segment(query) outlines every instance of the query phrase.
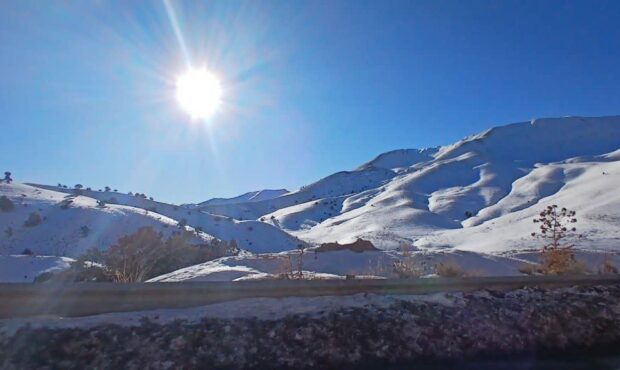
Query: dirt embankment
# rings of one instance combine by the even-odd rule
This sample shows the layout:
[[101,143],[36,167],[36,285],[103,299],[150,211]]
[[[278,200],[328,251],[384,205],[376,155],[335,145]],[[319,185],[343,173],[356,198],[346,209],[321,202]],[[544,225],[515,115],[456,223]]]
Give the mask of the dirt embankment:
[[380,251],[370,241],[358,238],[355,242],[350,243],[346,244],[340,244],[337,242],[324,243],[315,249],[315,252],[323,252],[338,251],[347,250],[355,252],[360,253],[367,251]]
[[430,299],[407,299],[395,296],[389,305],[360,305],[317,312],[290,314],[282,317],[260,318],[252,317],[222,318],[206,317],[196,322],[174,321],[161,324],[145,320],[138,327],[106,324],[88,328],[38,328],[25,326],[13,333],[0,335],[0,369],[46,368],[80,369],[89,368],[166,369],[210,368],[219,369],[318,369],[398,367],[403,364],[417,364],[421,361],[459,361],[488,357],[524,356],[531,360],[543,353],[573,353],[620,345],[620,285],[607,286],[554,289],[521,289],[505,292],[484,290],[468,293],[449,293]]

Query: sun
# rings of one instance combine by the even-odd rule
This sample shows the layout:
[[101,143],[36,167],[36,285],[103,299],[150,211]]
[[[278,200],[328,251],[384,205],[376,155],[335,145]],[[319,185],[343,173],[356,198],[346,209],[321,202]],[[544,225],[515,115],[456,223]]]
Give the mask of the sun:
[[200,69],[190,69],[178,77],[176,85],[176,97],[181,107],[194,119],[203,119],[211,117],[217,110],[221,104],[222,94],[222,89],[219,81],[216,76],[205,68]]

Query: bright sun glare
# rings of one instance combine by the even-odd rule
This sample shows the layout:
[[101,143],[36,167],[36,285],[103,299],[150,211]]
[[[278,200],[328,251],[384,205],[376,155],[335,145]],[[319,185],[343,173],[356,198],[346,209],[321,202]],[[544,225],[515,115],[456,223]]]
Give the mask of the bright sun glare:
[[221,103],[222,91],[220,83],[214,74],[203,68],[204,69],[190,69],[182,75],[178,77],[176,85],[176,96],[179,103],[184,110],[194,119],[203,119],[208,118],[217,110]]

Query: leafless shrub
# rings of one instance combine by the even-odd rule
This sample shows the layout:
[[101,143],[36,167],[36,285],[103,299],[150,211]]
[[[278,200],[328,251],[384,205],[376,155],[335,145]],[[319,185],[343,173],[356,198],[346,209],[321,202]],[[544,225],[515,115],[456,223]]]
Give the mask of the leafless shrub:
[[381,276],[387,277],[394,272],[393,265],[390,270],[390,263],[385,259],[387,258],[383,255],[378,258],[373,260],[372,259],[368,261],[368,266],[362,275]]
[[30,213],[28,218],[24,222],[24,226],[29,227],[33,227],[38,225],[42,222],[42,218],[40,214],[36,212],[31,212],[33,213]]
[[[185,267],[201,263],[236,252],[236,243],[214,240],[204,245],[192,245],[191,240],[193,233],[189,232],[180,232],[164,240],[162,232],[156,232],[152,227],[142,227],[132,234],[120,238],[116,244],[110,247],[107,251],[91,250],[87,251],[79,260],[94,262],[101,265],[105,273],[112,281],[125,283],[134,282],[140,282]],[[78,264],[77,269],[85,264]],[[77,275],[91,275],[86,273]]]
[[276,267],[275,271],[275,275],[277,279],[288,280],[294,279],[293,263],[291,255],[287,253],[287,255],[278,258]]
[[14,204],[12,200],[7,197],[3,195],[4,196],[0,196],[0,211],[5,212],[9,212],[13,210],[14,208]]
[[163,235],[148,227],[144,227],[137,230],[134,234],[122,237],[117,243],[109,248],[105,257],[105,263],[110,270],[113,277],[114,281],[124,283],[144,281],[154,267],[157,259],[157,256],[163,244]]
[[613,274],[617,274],[619,273],[619,269],[618,268],[613,261],[610,254],[606,254],[601,264],[598,269],[598,274],[607,275]]
[[549,248],[543,251],[541,255],[542,260],[541,267],[541,272],[546,275],[575,274],[584,274],[587,272],[587,268],[585,264],[576,260],[573,251],[569,249],[557,249]]
[[401,258],[392,264],[392,272],[402,279],[413,278],[418,278],[424,274],[426,269],[426,263],[423,259],[421,262],[416,260],[413,252],[415,248],[411,243],[402,243],[399,248],[401,252]]
[[539,264],[524,263],[518,267],[518,271],[524,274],[529,275],[534,275],[538,273],[542,273],[541,268]]
[[402,279],[414,278],[418,278],[423,275],[423,268],[417,265],[414,257],[412,252],[414,248],[411,244],[406,243],[401,245],[399,248],[401,250],[402,256],[400,260],[394,262],[392,266],[393,273]]
[[436,274],[441,277],[445,277],[454,278],[459,277],[470,276],[466,272],[453,261],[448,261],[446,262],[441,262],[435,265]]
[[[298,244],[297,249],[295,263],[293,261],[293,257],[290,253],[285,256],[280,258],[276,270],[276,278],[280,279],[289,280],[300,280],[310,278],[310,276],[304,275],[303,267],[305,250],[303,244]],[[296,270],[293,269],[294,263],[296,266]]]

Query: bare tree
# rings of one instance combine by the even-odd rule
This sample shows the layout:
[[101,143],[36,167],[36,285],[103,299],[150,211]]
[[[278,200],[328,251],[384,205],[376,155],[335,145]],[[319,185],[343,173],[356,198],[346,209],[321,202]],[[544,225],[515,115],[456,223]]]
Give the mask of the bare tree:
[[297,247],[298,251],[299,251],[297,263],[297,277],[299,280],[303,279],[303,263],[304,251],[305,253],[304,247],[302,244],[298,244]]
[[106,254],[106,264],[113,273],[113,277],[115,281],[124,283],[144,281],[145,278],[155,266],[155,261],[163,243],[163,234],[154,231],[151,227],[144,227],[139,229],[133,234],[120,238],[117,243],[109,248]]
[[414,256],[412,252],[414,249],[413,245],[406,243],[402,243],[399,248],[401,252],[402,257],[393,263],[392,268],[394,273],[400,278],[417,278],[423,275],[424,271],[424,266],[417,266]]
[[[576,228],[573,224],[577,223],[576,212],[562,207],[559,211],[557,205],[551,205],[544,209],[532,222],[539,224],[540,231],[538,233],[534,232],[530,235],[540,238],[544,241],[543,250],[554,249],[571,249],[575,244],[566,244],[566,241],[572,237],[571,233],[576,232]],[[581,234],[576,237],[580,238]]]
[[552,205],[546,207],[532,222],[540,224],[538,233],[534,231],[531,235],[544,241],[542,249],[542,264],[535,268],[537,272],[545,274],[580,274],[585,273],[587,269],[585,265],[577,261],[573,252],[573,240],[582,237],[582,235],[575,235],[577,230],[574,224],[577,224],[576,212],[565,208],[560,208],[556,205]]

